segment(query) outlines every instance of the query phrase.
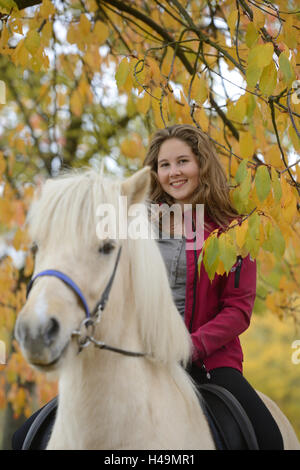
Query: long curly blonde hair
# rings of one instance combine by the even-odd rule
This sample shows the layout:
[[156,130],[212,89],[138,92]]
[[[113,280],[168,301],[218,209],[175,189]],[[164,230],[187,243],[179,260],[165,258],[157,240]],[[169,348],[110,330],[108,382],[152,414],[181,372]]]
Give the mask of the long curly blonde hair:
[[229,188],[225,172],[219,159],[216,151],[208,136],[198,128],[187,124],[185,125],[174,125],[157,131],[152,138],[143,164],[150,166],[152,179],[151,181],[150,198],[151,203],[166,203],[171,206],[175,201],[167,194],[163,190],[158,179],[157,172],[157,164],[159,151],[162,143],[171,138],[176,138],[188,144],[194,154],[197,158],[200,170],[199,181],[199,185],[192,196],[191,201],[192,205],[200,204],[204,204],[206,214],[221,227],[226,227],[231,220],[237,218],[238,213],[231,204],[229,193]]

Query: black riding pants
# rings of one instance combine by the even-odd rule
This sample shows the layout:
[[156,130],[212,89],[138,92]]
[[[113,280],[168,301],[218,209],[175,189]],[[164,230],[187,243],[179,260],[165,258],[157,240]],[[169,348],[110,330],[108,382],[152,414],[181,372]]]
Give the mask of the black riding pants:
[[253,426],[257,439],[260,450],[283,450],[283,440],[277,424],[266,406],[257,393],[238,370],[233,368],[227,367],[217,368],[210,371],[211,378],[208,379],[205,372],[201,369],[193,365],[189,372],[196,383],[202,384],[207,383],[215,384],[223,387],[229,391],[241,404],[249,418]]

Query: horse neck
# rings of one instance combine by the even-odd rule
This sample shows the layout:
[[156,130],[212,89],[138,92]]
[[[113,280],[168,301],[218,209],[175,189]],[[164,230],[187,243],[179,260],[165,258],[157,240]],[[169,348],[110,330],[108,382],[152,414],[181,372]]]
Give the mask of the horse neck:
[[[76,409],[76,424],[72,427],[77,429],[81,433],[85,433],[84,429],[89,429],[88,433],[90,434],[90,425],[86,426],[85,419],[93,417],[93,424],[96,428],[104,422],[111,422],[111,416],[115,416],[116,410],[120,405],[120,414],[124,413],[124,403],[136,405],[139,395],[139,382],[143,383],[146,372],[144,357],[130,357],[114,352],[100,349],[90,345],[65,365],[59,381],[59,415],[61,422],[68,422],[74,415]],[[143,352],[132,310],[126,317],[120,304],[117,312],[108,309],[100,322],[101,326],[95,334],[96,338],[111,346],[137,352]],[[119,318],[126,318],[126,324],[121,322]]]

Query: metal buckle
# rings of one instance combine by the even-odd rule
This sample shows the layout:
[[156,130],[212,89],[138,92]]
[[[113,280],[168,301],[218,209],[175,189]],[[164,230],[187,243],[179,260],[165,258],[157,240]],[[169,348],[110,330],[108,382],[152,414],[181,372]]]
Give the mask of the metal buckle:
[[84,348],[86,348],[92,342],[90,338],[94,336],[93,335],[95,330],[95,325],[93,319],[89,318],[84,318],[80,324],[79,328],[78,329],[73,331],[72,333],[72,337],[77,337],[77,341],[79,348],[79,352]]

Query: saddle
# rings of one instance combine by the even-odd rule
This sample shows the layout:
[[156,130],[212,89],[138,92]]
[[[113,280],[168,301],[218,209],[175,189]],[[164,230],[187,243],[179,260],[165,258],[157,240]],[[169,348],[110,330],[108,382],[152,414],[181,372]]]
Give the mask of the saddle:
[[[212,384],[203,384],[198,386],[200,404],[204,413],[207,418],[217,450],[259,450],[253,426],[241,405],[231,393],[222,387]],[[23,443],[19,444],[19,448],[23,450],[45,450],[51,434],[55,419],[58,402],[57,396],[33,416],[29,423],[19,430],[23,435]],[[19,434],[18,441],[22,441]]]
[[214,384],[198,384],[197,387],[200,394],[199,400],[203,411],[208,421],[215,444],[217,450],[259,450],[258,444],[253,426],[243,408],[237,399],[229,391],[222,387]]

